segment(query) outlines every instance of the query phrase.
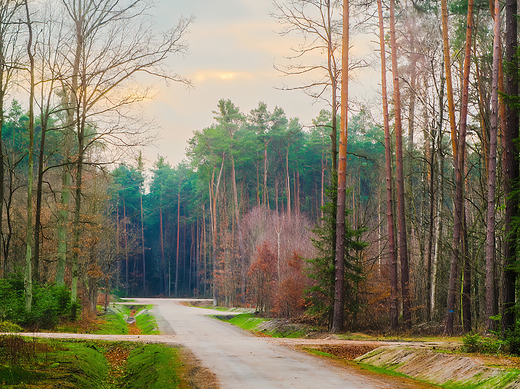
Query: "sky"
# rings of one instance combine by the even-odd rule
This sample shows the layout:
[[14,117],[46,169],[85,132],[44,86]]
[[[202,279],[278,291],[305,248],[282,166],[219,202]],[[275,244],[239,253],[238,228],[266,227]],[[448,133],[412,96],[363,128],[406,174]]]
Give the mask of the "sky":
[[[283,58],[302,41],[300,36],[282,36],[278,33],[283,29],[270,14],[274,9],[271,0],[156,0],[156,6],[152,11],[158,31],[173,27],[181,16],[195,18],[186,37],[189,47],[187,55],[169,57],[167,63],[172,71],[190,80],[194,87],[188,90],[184,85],[172,83],[168,87],[158,81],[153,82],[154,99],[145,103],[146,116],[154,117],[159,138],[155,144],[144,149],[144,156],[148,166],[161,155],[174,166],[184,158],[188,140],[193,136],[193,131],[209,127],[213,122],[214,111],[220,99],[229,99],[245,113],[249,113],[261,101],[265,102],[270,112],[277,106],[284,109],[288,117],[299,117],[301,124],[310,124],[325,104],[315,102],[301,91],[285,91],[280,89],[285,84],[298,85],[298,80],[293,77],[286,78],[274,68],[275,64],[286,63]],[[365,86],[358,84],[359,93],[364,93]]]

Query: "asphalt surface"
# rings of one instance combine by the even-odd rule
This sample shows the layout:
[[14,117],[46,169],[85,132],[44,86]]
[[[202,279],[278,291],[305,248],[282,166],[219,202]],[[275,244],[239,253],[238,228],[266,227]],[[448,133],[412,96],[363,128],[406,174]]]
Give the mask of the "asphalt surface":
[[334,388],[351,389],[382,388],[402,388],[402,384],[398,384],[363,374],[353,368],[335,366],[319,358],[283,345],[279,345],[276,340],[254,336],[238,328],[210,317],[207,315],[222,315],[220,311],[183,306],[179,301],[168,299],[133,299],[136,303],[156,305],[152,312],[156,317],[161,332],[172,337],[176,343],[186,346],[200,359],[203,365],[215,373],[223,389],[271,389],[286,388],[317,389]]
[[[97,339],[111,341],[132,341],[153,342],[180,345],[190,349],[200,361],[203,366],[215,374],[222,389],[280,389],[284,388],[317,389],[339,388],[344,389],[360,389],[419,388],[432,387],[408,380],[377,375],[344,365],[338,365],[319,357],[313,356],[294,347],[296,345],[317,344],[321,341],[298,339],[278,339],[257,337],[241,329],[211,317],[213,315],[223,315],[221,311],[184,306],[181,299],[131,299],[128,305],[154,305],[152,312],[156,317],[161,335],[108,335],[57,333],[33,333],[34,337],[76,339]],[[326,339],[325,344],[337,343]],[[19,335],[32,336],[25,333]]]

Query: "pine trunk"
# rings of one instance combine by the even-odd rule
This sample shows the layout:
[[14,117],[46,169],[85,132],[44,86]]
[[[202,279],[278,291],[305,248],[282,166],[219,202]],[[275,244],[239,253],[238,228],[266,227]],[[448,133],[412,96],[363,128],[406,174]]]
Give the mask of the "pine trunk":
[[411,328],[411,315],[409,287],[409,272],[405,207],[404,176],[402,133],[401,104],[398,67],[397,62],[397,48],[395,26],[395,0],[390,0],[390,37],[392,56],[392,68],[394,92],[395,116],[396,148],[397,197],[398,201],[399,255],[401,265],[401,282],[403,310],[403,318],[405,328]]
[[499,63],[501,59],[499,58],[500,32],[499,0],[495,0],[493,55],[492,87],[491,96],[491,117],[489,159],[488,182],[487,217],[486,254],[486,325],[488,330],[495,330],[495,322],[490,318],[496,314],[495,307],[494,269],[495,265],[495,205],[496,183],[497,151],[498,115],[498,83]]
[[[519,137],[519,114],[517,108],[506,104],[507,120],[504,139],[505,143],[503,162],[504,160],[504,196],[506,200],[505,223],[504,259],[504,287],[503,292],[504,298],[502,330],[504,335],[509,330],[513,330],[516,322],[515,305],[515,286],[517,278],[517,272],[511,267],[516,263],[517,237],[516,229],[512,228],[513,221],[518,215],[518,194],[514,194],[513,183],[517,182],[520,175],[517,157],[519,153],[515,140]],[[506,0],[505,5],[506,40],[505,45],[505,61],[513,66],[506,74],[506,80],[505,93],[511,97],[517,97],[519,93],[519,87],[517,75],[518,69],[518,60],[516,56],[518,47],[517,24],[517,0]]]
[[348,54],[349,48],[349,15],[350,5],[349,0],[343,0],[343,27],[342,60],[341,95],[341,114],[340,135],[338,173],[336,228],[335,274],[334,291],[334,304],[331,331],[335,333],[343,331],[344,321],[345,297],[345,251],[346,215],[346,178],[347,156],[348,122],[348,92],[349,58]]
[[466,141],[468,106],[469,86],[469,81],[471,62],[471,53],[473,29],[473,0],[469,0],[468,5],[467,24],[465,50],[463,70],[462,99],[459,130],[457,163],[460,174],[460,182],[455,183],[461,186],[457,193],[460,197],[457,201],[460,205],[460,222],[462,247],[460,251],[464,259],[464,276],[462,302],[463,320],[463,325],[464,331],[471,331],[471,300],[470,296],[471,286],[471,265],[468,253],[468,242],[466,228],[464,194],[464,184],[465,182],[463,172],[465,173]]
[[389,269],[391,293],[390,298],[390,320],[392,329],[398,328],[398,291],[397,266],[395,244],[393,192],[392,167],[391,159],[392,157],[390,134],[389,116],[387,86],[386,67],[385,37],[382,4],[382,0],[378,0],[379,27],[380,37],[381,70],[382,88],[382,97],[384,122],[385,144],[386,180],[386,190],[388,243],[388,250],[389,262],[387,268]]

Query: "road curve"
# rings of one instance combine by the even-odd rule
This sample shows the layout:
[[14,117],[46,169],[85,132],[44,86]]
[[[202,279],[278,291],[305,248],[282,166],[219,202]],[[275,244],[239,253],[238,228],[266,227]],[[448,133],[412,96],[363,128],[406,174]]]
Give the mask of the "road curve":
[[207,316],[223,312],[184,306],[174,299],[133,299],[137,304],[154,304],[153,313],[156,317],[160,329],[163,334],[168,335],[178,344],[186,346],[199,358],[204,366],[215,373],[223,389],[269,389],[288,388],[313,389],[340,388],[344,389],[403,388],[403,383],[398,385],[394,382],[365,375],[352,368],[334,366],[321,359],[293,349],[289,347],[276,344],[276,340],[252,336],[248,332]]

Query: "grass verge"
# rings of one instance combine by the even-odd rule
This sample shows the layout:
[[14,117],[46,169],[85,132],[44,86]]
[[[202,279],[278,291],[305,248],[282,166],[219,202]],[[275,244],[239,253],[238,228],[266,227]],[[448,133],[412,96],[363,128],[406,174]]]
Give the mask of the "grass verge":
[[193,385],[193,375],[201,368],[196,366],[197,361],[185,357],[183,349],[164,345],[127,342],[40,340],[11,336],[0,337],[0,387],[5,389],[24,388],[58,388],[107,389],[119,388],[132,389],[137,388],[162,389],[213,388],[216,380],[206,372],[204,384],[200,385]]
[[266,336],[278,338],[298,338],[305,337],[310,331],[301,328],[297,326],[285,323],[283,320],[258,317],[251,313],[241,313],[243,314],[229,315],[218,315],[212,316],[218,319],[229,323],[260,336]]

